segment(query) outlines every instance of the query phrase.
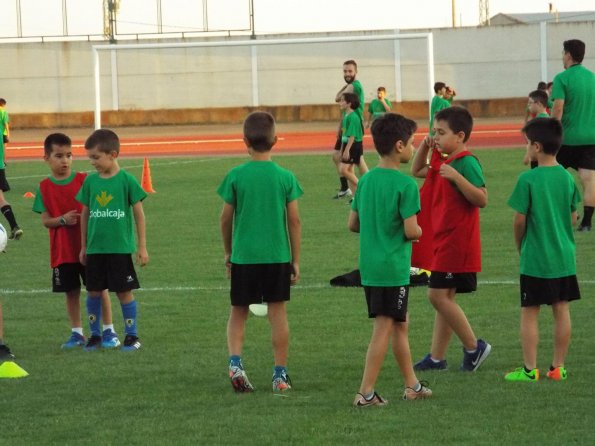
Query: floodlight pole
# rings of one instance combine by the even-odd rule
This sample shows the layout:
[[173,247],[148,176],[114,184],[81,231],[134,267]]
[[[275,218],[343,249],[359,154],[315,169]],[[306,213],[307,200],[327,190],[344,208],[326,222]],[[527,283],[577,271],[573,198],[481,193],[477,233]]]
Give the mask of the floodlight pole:
[[429,88],[428,95],[429,99],[428,108],[428,116],[431,121],[431,103],[434,92],[433,87],[435,82],[434,75],[434,58],[433,37],[433,33],[428,33],[427,36],[428,65],[427,69],[428,83]]
[[250,0],[249,6],[250,20],[250,26],[251,32],[250,39],[255,40],[256,38],[255,32],[254,17],[254,1]]
[[96,130],[101,128],[101,113],[100,96],[101,98],[100,89],[100,75],[99,54],[98,50],[94,47],[92,48],[93,54],[94,72],[95,94],[95,101],[94,122]]

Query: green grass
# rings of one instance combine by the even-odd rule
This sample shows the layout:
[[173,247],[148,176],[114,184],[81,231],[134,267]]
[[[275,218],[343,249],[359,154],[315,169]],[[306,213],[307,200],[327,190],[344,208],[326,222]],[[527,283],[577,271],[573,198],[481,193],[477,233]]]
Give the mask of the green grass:
[[[58,444],[63,445],[112,444],[432,444],[589,444],[595,441],[595,434],[590,426],[592,399],[588,375],[594,365],[590,316],[594,312],[592,270],[595,259],[594,238],[592,234],[578,233],[578,276],[582,281],[583,299],[571,305],[574,338],[566,361],[570,379],[562,384],[543,381],[532,385],[505,383],[503,373],[522,364],[519,337],[518,259],[512,240],[512,211],[504,204],[521,169],[522,150],[487,150],[478,152],[486,174],[490,203],[481,213],[484,269],[477,294],[459,298],[477,334],[493,343],[493,354],[476,374],[462,374],[457,370],[462,354],[454,338],[448,354],[451,371],[419,375],[430,382],[435,398],[421,402],[400,401],[403,385],[392,355],[387,357],[376,389],[391,402],[387,408],[354,411],[350,406],[359,385],[372,322],[367,319],[362,289],[334,289],[328,286],[329,278],[356,268],[358,238],[346,229],[348,206],[342,201],[329,200],[337,184],[328,155],[278,156],[275,161],[296,173],[306,193],[299,203],[303,223],[302,278],[288,307],[291,328],[290,371],[295,387],[288,397],[273,396],[270,390],[272,358],[269,327],[265,318],[249,318],[243,358],[256,392],[248,395],[235,395],[228,381],[225,327],[229,304],[218,225],[221,203],[215,191],[226,171],[244,158],[151,159],[155,193],[145,201],[150,264],[139,271],[139,328],[144,347],[138,353],[106,352],[61,352],[59,347],[69,334],[62,295],[49,292],[48,237],[24,192],[32,191],[48,170],[42,162],[13,162],[7,170],[13,191],[7,194],[26,233],[20,242],[11,242],[5,255],[1,255],[0,294],[4,302],[5,338],[30,376],[19,380],[0,380],[0,445]],[[415,361],[429,350],[433,313],[423,288],[414,288],[410,295],[410,344]],[[552,313],[545,307],[542,315],[539,365],[545,372],[552,353]],[[123,166],[140,178],[141,160],[122,160]],[[113,298],[114,318],[118,332],[123,333],[119,307]],[[74,167],[86,170],[89,163],[80,160]]]

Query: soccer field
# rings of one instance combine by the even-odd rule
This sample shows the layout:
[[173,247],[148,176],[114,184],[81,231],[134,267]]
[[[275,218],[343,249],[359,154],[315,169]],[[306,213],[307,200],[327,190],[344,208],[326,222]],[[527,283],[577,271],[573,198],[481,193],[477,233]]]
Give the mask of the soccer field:
[[[391,402],[387,407],[358,410],[350,407],[360,381],[373,321],[367,319],[362,289],[330,288],[329,279],[357,267],[358,236],[347,230],[348,205],[343,200],[330,200],[338,184],[329,155],[276,156],[274,160],[295,173],[306,192],[299,202],[303,228],[301,282],[293,291],[288,310],[291,332],[289,370],[295,388],[287,396],[276,396],[271,393],[272,353],[267,319],[251,317],[247,325],[243,364],[257,390],[252,394],[234,394],[227,375],[226,321],[230,306],[219,229],[220,200],[215,191],[226,172],[247,157],[151,158],[152,183],[156,191],[145,202],[150,265],[138,270],[142,289],[135,294],[139,302],[139,335],[144,347],[131,355],[119,351],[63,352],[59,348],[69,335],[63,295],[50,293],[49,238],[24,193],[33,190],[49,171],[43,162],[11,162],[6,170],[12,189],[7,196],[25,233],[21,241],[9,243],[6,254],[0,254],[0,297],[4,303],[5,339],[30,377],[17,380],[0,379],[0,445],[58,444],[62,445],[153,444],[382,444],[591,444],[595,439],[590,420],[593,394],[588,376],[594,365],[591,315],[595,312],[593,266],[595,259],[595,234],[576,233],[578,273],[583,299],[572,304],[573,336],[566,364],[569,375],[567,382],[506,383],[504,373],[523,364],[519,339],[518,259],[512,237],[512,210],[505,205],[517,176],[523,169],[521,148],[477,150],[485,172],[489,197],[488,207],[481,211],[484,267],[476,293],[458,298],[478,336],[492,343],[492,354],[476,373],[464,374],[458,371],[463,352],[455,336],[448,353],[449,371],[419,374],[435,392],[432,400],[407,402],[400,399],[404,387],[393,357],[388,355],[376,389]],[[410,342],[414,361],[428,353],[434,314],[424,288],[413,288],[410,294]],[[552,316],[548,307],[541,314],[541,340],[538,364],[544,375],[552,356]],[[123,159],[120,164],[140,179],[142,159]],[[116,328],[122,339],[123,325],[117,298],[111,297]],[[90,170],[88,161],[75,161],[74,169]],[[367,151],[368,165],[376,165],[376,155]]]

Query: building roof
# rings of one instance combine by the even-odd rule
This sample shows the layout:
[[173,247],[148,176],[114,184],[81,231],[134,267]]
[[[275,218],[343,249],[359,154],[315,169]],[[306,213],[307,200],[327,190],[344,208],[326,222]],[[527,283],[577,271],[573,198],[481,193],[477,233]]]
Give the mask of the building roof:
[[490,18],[490,25],[502,25],[525,24],[537,23],[545,21],[550,22],[566,22],[589,21],[595,21],[595,11],[572,11],[574,12],[534,13],[509,13],[511,14],[500,13]]

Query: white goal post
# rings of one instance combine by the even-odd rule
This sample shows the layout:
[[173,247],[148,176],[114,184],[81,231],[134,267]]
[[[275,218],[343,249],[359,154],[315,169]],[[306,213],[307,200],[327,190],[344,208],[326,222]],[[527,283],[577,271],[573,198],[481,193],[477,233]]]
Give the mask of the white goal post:
[[[380,41],[394,41],[395,73],[395,85],[397,97],[402,98],[401,77],[401,67],[400,54],[398,40],[421,39],[426,40],[427,54],[427,69],[428,117],[429,115],[429,103],[434,94],[433,88],[434,80],[434,64],[433,33],[417,33],[403,34],[399,33],[379,35],[308,38],[257,40],[234,41],[190,42],[139,44],[104,44],[92,46],[94,70],[95,102],[94,121],[95,129],[99,129],[101,125],[100,62],[99,51],[112,51],[112,89],[117,92],[117,84],[115,78],[117,74],[114,69],[115,51],[120,51],[144,49],[190,48],[195,47],[251,47],[252,70],[251,68],[252,106],[259,106],[258,58],[256,48],[262,46],[296,44],[319,44],[343,42]],[[117,96],[114,101],[117,105]]]

